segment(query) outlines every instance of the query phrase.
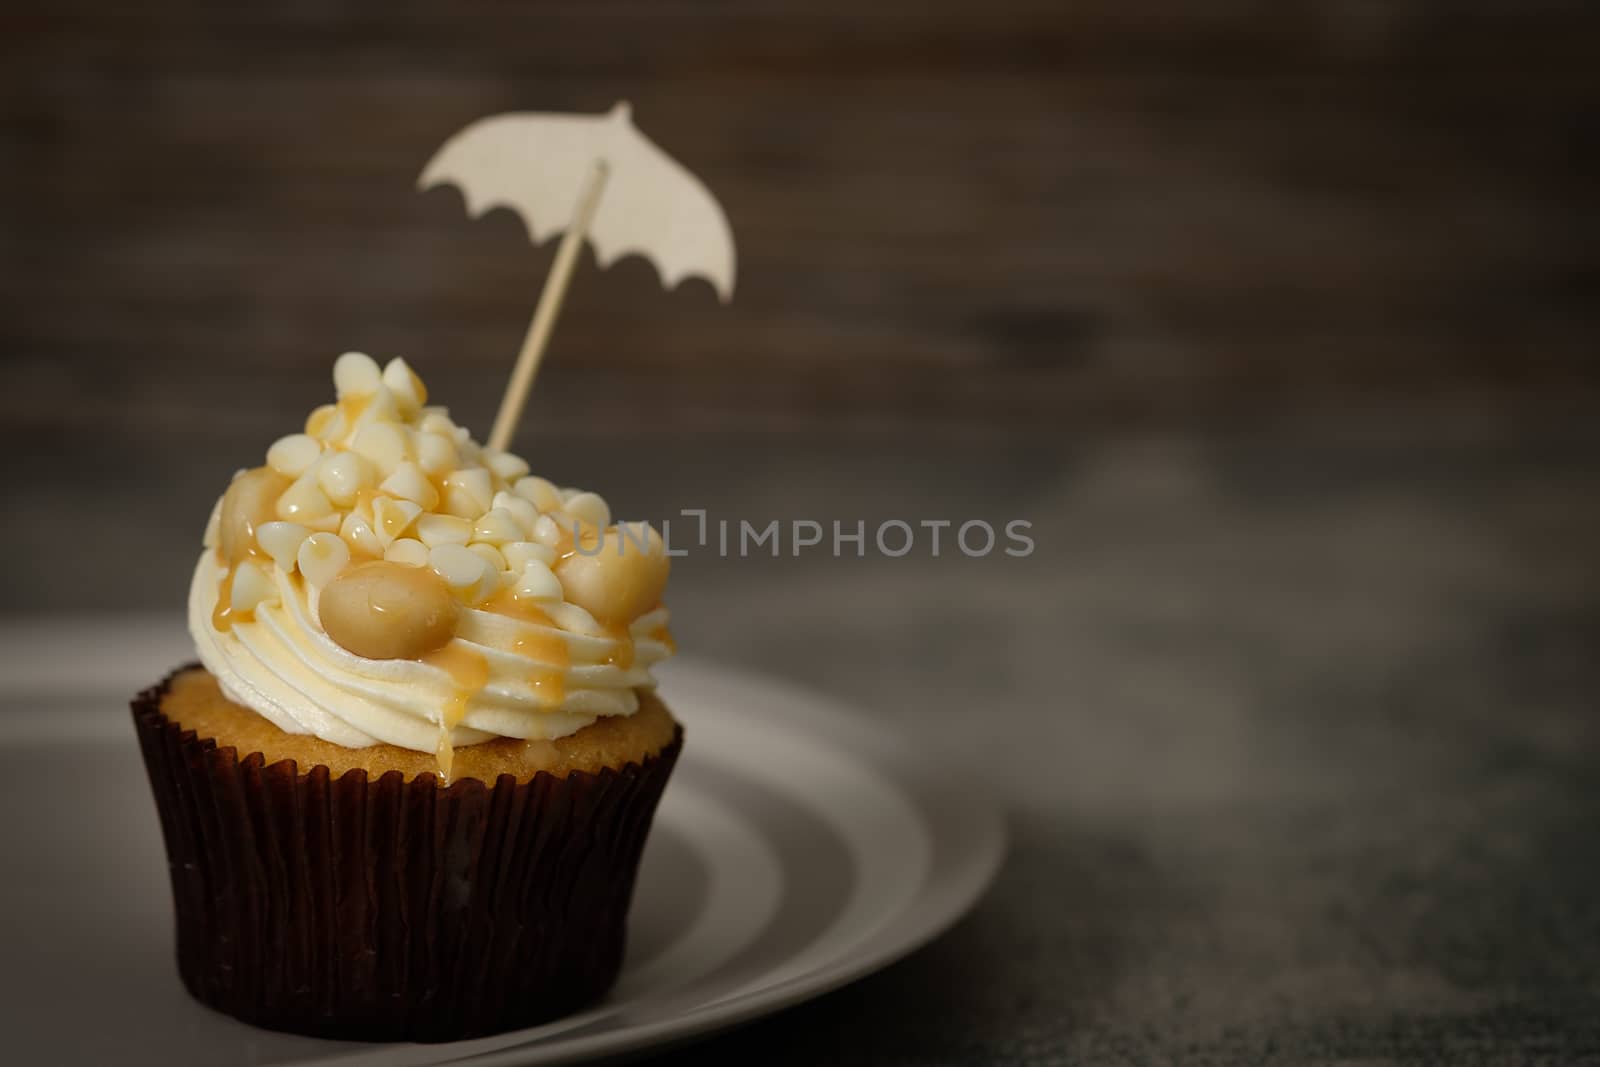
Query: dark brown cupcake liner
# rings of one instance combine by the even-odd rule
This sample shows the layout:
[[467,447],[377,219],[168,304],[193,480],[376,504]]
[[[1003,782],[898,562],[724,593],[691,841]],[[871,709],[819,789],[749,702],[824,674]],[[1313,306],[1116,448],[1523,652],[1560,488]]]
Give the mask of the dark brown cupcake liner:
[[160,709],[174,674],[133,700],[132,713],[163,829],[174,896],[178,970],[191,995],[219,1011],[270,1029],[349,1039],[443,1041],[531,1026],[581,1008],[602,996],[619,973],[633,883],[654,811],[681,747],[681,728],[668,748],[641,764],[558,777],[542,772],[526,783],[505,775],[492,785],[471,778],[443,786],[423,775],[408,781],[396,770],[373,780],[358,769],[333,779],[325,765],[300,773],[292,760],[272,764],[180,729]]

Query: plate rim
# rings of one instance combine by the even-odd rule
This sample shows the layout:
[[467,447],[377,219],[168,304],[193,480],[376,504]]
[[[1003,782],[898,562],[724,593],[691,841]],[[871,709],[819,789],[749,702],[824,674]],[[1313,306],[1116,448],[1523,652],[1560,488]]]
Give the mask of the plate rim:
[[[829,965],[665,1019],[617,1028],[474,1053],[439,1062],[501,1067],[566,1062],[645,1049],[661,1049],[702,1039],[820,997],[887,967],[922,948],[967,916],[993,883],[1008,852],[1010,834],[1004,809],[990,786],[921,741],[853,709],[849,703],[790,679],[698,657],[676,658],[665,674],[667,687],[673,674],[698,675],[697,683],[768,694],[777,693],[871,750],[870,763],[885,763],[902,776],[938,780],[961,797],[964,816],[962,862],[936,887],[925,881],[914,900],[891,923]],[[919,815],[929,815],[920,790],[912,792]],[[931,895],[940,905],[929,909],[930,888],[940,889]],[[934,841],[947,840],[932,823]]]
[[[860,705],[782,676],[701,657],[676,657],[661,670],[663,688],[670,700],[675,678],[733,703],[742,697],[802,710],[807,734],[824,725],[822,745],[845,746],[900,787],[924,822],[937,849],[954,857],[939,878],[926,877],[909,900],[882,925],[828,961],[772,985],[746,990],[665,1018],[607,1028],[602,1016],[566,1035],[557,1033],[518,1044],[476,1049],[468,1042],[440,1045],[346,1046],[301,1062],[337,1064],[346,1059],[357,1060],[380,1049],[438,1050],[438,1058],[406,1060],[418,1063],[469,1063],[486,1067],[554,1063],[684,1044],[732,1029],[831,992],[890,965],[923,948],[969,914],[997,877],[1008,851],[1010,835],[1006,813],[993,786],[922,739],[864,712]],[[0,723],[0,748],[10,744],[115,741],[125,720],[119,715],[71,711],[64,703],[104,704],[121,670],[101,668],[62,683],[42,713],[5,716]],[[0,694],[14,700],[32,697],[37,671],[19,685],[0,683]],[[173,642],[149,631],[124,633],[124,647],[150,641],[164,650]],[[936,807],[930,798],[937,793],[961,798]],[[147,682],[135,681],[121,700],[129,699]],[[504,1041],[509,1035],[496,1035],[483,1041]],[[693,726],[692,706],[683,718]]]

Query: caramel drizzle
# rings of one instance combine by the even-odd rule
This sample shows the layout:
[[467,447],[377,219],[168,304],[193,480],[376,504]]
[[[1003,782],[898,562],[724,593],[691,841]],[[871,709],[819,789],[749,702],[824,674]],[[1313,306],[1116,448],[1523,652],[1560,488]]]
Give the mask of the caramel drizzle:
[[526,678],[544,708],[558,707],[566,698],[565,670],[571,666],[571,653],[567,642],[561,635],[548,615],[536,605],[519,599],[508,589],[498,593],[483,604],[480,610],[547,628],[526,630],[513,640],[511,651],[540,664]]
[[612,651],[608,654],[606,662],[624,671],[631,669],[635,659],[635,645],[631,634],[626,626],[607,627],[607,636],[613,640],[614,644]]
[[450,779],[453,762],[453,748],[449,732],[465,718],[469,703],[488,684],[489,668],[487,660],[479,653],[456,641],[420,658],[420,662],[443,670],[453,681],[453,691],[449,700],[441,707],[440,737],[436,753],[439,777],[447,783]]
[[[236,571],[236,565],[230,567],[219,582],[218,594],[211,619],[214,628],[221,632],[229,632],[235,620],[231,604],[233,583]],[[241,616],[238,621],[248,621]]]
[[675,641],[666,625],[662,625],[649,634],[650,639],[664,645],[670,653],[676,653],[677,649]]
[[369,406],[375,394],[364,393],[357,395],[351,395],[339,399],[336,406],[338,410],[343,416],[346,433],[353,431],[357,421]]
[[[247,623],[255,621],[254,608],[235,612],[232,606],[232,589],[240,562],[247,559],[271,567],[271,558],[252,542],[240,559],[229,563],[227,570],[219,582],[217,597],[211,618],[213,626],[220,632],[229,632],[235,623]],[[221,560],[220,548],[217,554]]]

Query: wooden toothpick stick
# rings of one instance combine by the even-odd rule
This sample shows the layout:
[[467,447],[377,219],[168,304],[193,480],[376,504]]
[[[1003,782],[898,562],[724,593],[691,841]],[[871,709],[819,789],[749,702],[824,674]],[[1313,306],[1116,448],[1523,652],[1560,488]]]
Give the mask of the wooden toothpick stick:
[[551,334],[577,261],[577,255],[592,222],[610,169],[604,159],[597,159],[580,193],[571,224],[565,232],[526,335],[487,443],[490,449],[503,451],[510,445],[545,348]]

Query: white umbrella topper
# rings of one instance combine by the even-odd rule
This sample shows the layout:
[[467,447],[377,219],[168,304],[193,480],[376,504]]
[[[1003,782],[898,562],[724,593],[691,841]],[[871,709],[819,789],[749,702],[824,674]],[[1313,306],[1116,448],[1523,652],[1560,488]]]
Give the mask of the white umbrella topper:
[[687,277],[707,278],[724,302],[731,298],[736,272],[732,234],[723,210],[703,183],[632,126],[629,105],[620,102],[607,114],[596,116],[549,113],[510,113],[479,119],[447,141],[427,164],[418,183],[423,190],[445,182],[459,186],[473,218],[499,205],[512,208],[525,220],[535,244],[564,233],[487,444],[501,450],[509,444],[575,266],[579,246],[587,236],[603,269],[626,254],[638,253],[654,263],[666,288]]

